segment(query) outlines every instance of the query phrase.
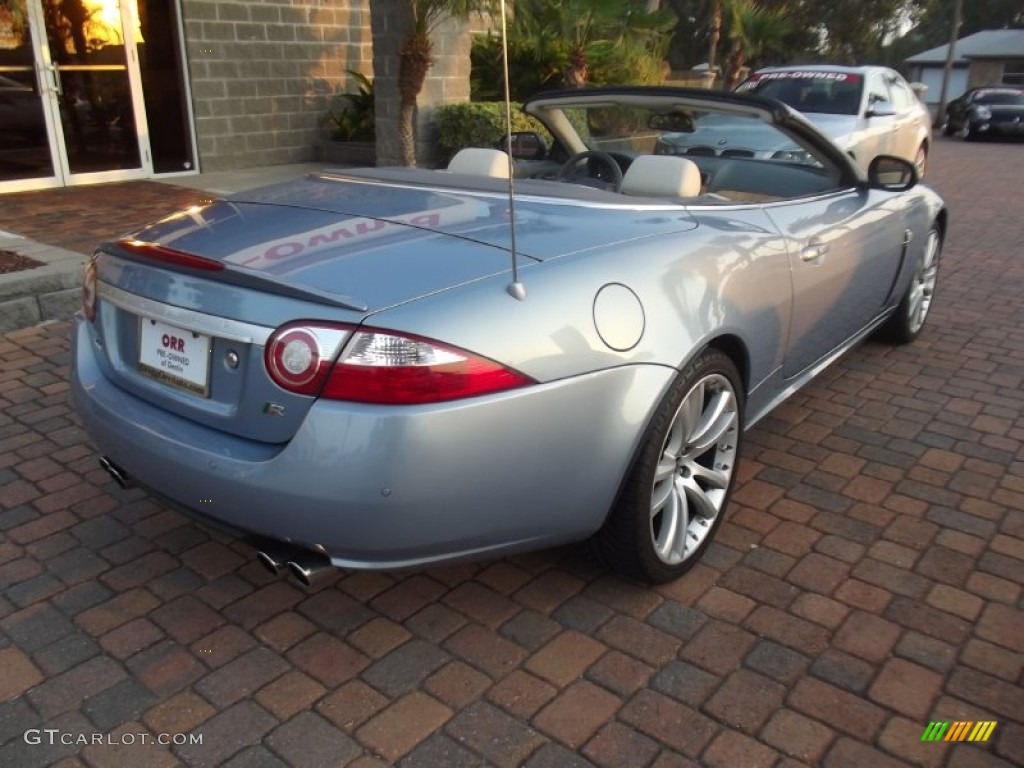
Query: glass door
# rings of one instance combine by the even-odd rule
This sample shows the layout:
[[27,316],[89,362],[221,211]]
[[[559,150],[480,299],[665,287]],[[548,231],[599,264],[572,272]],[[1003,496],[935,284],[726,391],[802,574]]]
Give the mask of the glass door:
[[36,180],[36,186],[52,185],[58,183],[50,132],[47,123],[47,95],[41,87],[33,37],[34,26],[30,21],[26,0],[0,0],[0,188],[7,182],[20,182],[31,179]]
[[[0,6],[19,19],[10,28],[30,28],[21,34],[16,65],[2,74],[20,87],[19,102],[8,118],[0,118],[0,131],[6,136],[20,127],[25,148],[19,153],[20,165],[14,170],[12,162],[0,163],[0,190],[142,178],[151,173],[145,138],[147,134],[136,55],[137,14],[120,8],[117,0],[0,0]],[[3,20],[0,16],[0,62],[4,61]],[[34,58],[26,71],[25,60],[30,52]],[[14,151],[0,149],[0,158]]]

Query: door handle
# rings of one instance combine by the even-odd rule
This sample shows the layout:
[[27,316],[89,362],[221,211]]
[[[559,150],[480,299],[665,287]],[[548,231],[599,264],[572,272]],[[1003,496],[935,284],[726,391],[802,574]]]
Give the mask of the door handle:
[[51,65],[44,65],[44,69],[48,71],[50,75],[50,86],[52,91],[58,96],[62,96],[63,94],[61,79],[57,65],[49,64]]
[[801,260],[805,262],[814,262],[819,261],[829,252],[829,245],[819,243],[817,244],[809,244],[802,249],[800,255]]

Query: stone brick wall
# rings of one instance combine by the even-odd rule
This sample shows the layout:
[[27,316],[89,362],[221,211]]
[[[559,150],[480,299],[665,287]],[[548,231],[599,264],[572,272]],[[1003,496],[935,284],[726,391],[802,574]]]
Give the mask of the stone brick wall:
[[212,171],[312,160],[313,142],[325,134],[324,119],[333,95],[357,89],[345,72],[350,69],[373,75],[369,0],[269,0],[265,2],[229,2],[221,0],[181,0],[201,170]]

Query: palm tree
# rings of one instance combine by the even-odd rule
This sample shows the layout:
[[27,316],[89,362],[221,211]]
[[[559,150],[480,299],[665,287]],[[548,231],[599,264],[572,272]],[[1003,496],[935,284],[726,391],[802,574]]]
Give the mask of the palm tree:
[[649,69],[660,74],[660,65],[669,41],[669,32],[676,25],[677,17],[670,12],[652,8],[653,3],[639,4],[633,0],[516,0],[511,34],[527,48],[535,51],[539,62],[556,62],[564,85],[576,88],[583,88],[590,82],[595,66],[622,64],[632,70]]
[[433,62],[433,48],[431,34],[441,22],[448,18],[466,19],[471,12],[484,10],[494,4],[489,0],[408,0],[410,30],[399,49],[399,73],[398,80],[400,99],[399,132],[403,162],[410,167],[416,164],[414,120],[418,96],[422,90],[426,75]]
[[760,56],[766,51],[780,46],[789,29],[784,6],[770,9],[761,6],[754,0],[727,0],[730,19],[729,34],[731,45],[727,63],[727,72],[725,80],[725,88],[730,91],[737,85],[748,62]]

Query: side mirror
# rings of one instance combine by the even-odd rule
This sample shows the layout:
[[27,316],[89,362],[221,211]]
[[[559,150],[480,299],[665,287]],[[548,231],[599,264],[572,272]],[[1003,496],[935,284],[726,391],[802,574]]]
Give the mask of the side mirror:
[[869,165],[868,172],[869,183],[872,188],[895,192],[905,191],[910,189],[918,183],[919,177],[916,166],[911,162],[903,158],[887,155],[879,155],[874,158]]
[[891,102],[885,100],[881,100],[873,103],[868,109],[866,113],[866,117],[883,117],[892,116],[896,114],[894,107]]
[[539,133],[531,131],[521,131],[511,133],[511,148],[508,147],[508,139],[504,136],[500,143],[500,148],[508,152],[514,160],[544,160],[547,155],[547,146],[545,141]]

